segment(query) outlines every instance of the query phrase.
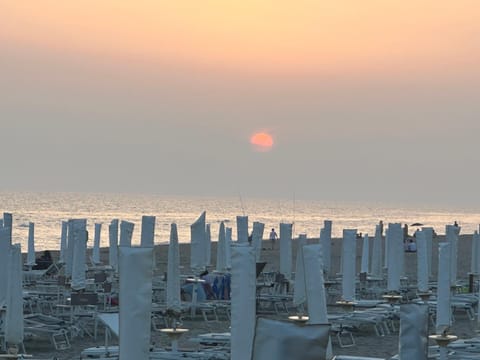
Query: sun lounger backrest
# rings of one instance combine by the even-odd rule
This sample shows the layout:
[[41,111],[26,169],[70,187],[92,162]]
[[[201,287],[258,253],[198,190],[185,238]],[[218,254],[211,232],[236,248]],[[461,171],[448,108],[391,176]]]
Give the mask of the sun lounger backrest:
[[256,265],[256,277],[258,278],[261,273],[265,267],[266,266],[266,262],[257,262]]
[[106,273],[105,272],[101,272],[99,273],[95,273],[94,276],[94,282],[97,283],[102,283],[106,281],[107,277]]
[[108,293],[112,291],[112,283],[110,282],[104,282],[103,285],[103,291],[107,293]]
[[94,305],[98,304],[98,295],[94,293],[72,293],[71,296],[71,305],[76,306],[90,305]]
[[60,286],[65,286],[66,284],[66,277],[61,275],[60,274],[57,278],[57,284]]

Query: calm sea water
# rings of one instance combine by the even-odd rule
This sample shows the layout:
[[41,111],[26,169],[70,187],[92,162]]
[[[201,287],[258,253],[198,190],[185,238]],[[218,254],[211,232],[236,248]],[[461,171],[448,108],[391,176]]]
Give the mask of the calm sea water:
[[249,199],[231,198],[193,198],[169,197],[154,195],[91,193],[46,193],[0,192],[0,211],[13,213],[13,242],[22,244],[22,249],[26,249],[29,222],[35,222],[35,236],[36,250],[59,248],[62,220],[73,218],[87,218],[90,238],[93,238],[94,223],[102,223],[101,238],[101,246],[108,246],[108,225],[112,219],[117,218],[135,223],[133,243],[140,243],[141,215],[156,215],[155,244],[168,242],[170,225],[174,221],[178,227],[180,242],[190,242],[190,226],[205,209],[207,213],[207,222],[211,224],[212,240],[217,240],[219,221],[227,221],[226,225],[232,227],[235,239],[236,229],[235,219],[237,215],[249,215],[249,226],[256,220],[265,223],[265,239],[272,226],[278,230],[280,222],[294,222],[294,236],[304,232],[309,237],[318,237],[324,220],[328,219],[333,221],[333,237],[340,237],[344,228],[355,229],[363,233],[373,234],[375,226],[382,219],[386,225],[390,222],[398,222],[410,224],[418,222],[435,228],[436,233],[443,234],[445,230],[445,225],[457,220],[462,228],[462,233],[471,233],[479,228],[480,218],[480,209],[467,209],[441,208],[429,206],[408,206],[395,204],[328,202],[322,201]]

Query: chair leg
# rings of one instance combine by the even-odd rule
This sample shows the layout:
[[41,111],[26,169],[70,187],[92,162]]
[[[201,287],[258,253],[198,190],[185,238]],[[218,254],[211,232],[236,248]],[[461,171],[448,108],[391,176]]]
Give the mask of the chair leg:
[[64,330],[60,330],[59,332],[52,334],[51,339],[55,349],[58,350],[62,350],[69,349],[70,347],[70,342],[66,331]]
[[352,333],[341,326],[339,327],[334,329],[333,331],[335,334],[335,336],[340,347],[343,348],[351,347],[356,345],[356,343]]

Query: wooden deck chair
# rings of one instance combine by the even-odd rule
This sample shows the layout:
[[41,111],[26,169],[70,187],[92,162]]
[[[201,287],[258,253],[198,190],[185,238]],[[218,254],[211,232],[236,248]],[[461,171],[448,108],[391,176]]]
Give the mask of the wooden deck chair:
[[[70,317],[71,324],[78,327],[81,331],[81,334],[85,333],[96,340],[97,334],[98,320],[97,315],[98,295],[95,293],[84,293],[81,292],[77,293],[71,293],[71,300],[70,304],[71,308]],[[93,320],[93,334],[89,329],[88,323]]]
[[256,323],[252,355],[252,360],[274,359],[279,360],[301,359],[304,360],[325,360],[330,328],[330,324],[320,324],[316,325],[310,324],[304,324],[300,325],[293,322],[275,320],[263,318],[258,318]]

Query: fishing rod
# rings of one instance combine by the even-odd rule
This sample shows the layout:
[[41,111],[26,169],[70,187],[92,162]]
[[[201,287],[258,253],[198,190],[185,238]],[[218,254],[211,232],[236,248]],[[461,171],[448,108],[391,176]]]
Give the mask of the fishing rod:
[[239,195],[240,203],[243,215],[244,216],[246,216],[245,210],[242,197],[240,193],[237,195]]
[[292,236],[294,239],[295,235],[295,223],[296,207],[295,191],[293,193],[293,214],[292,231]]

